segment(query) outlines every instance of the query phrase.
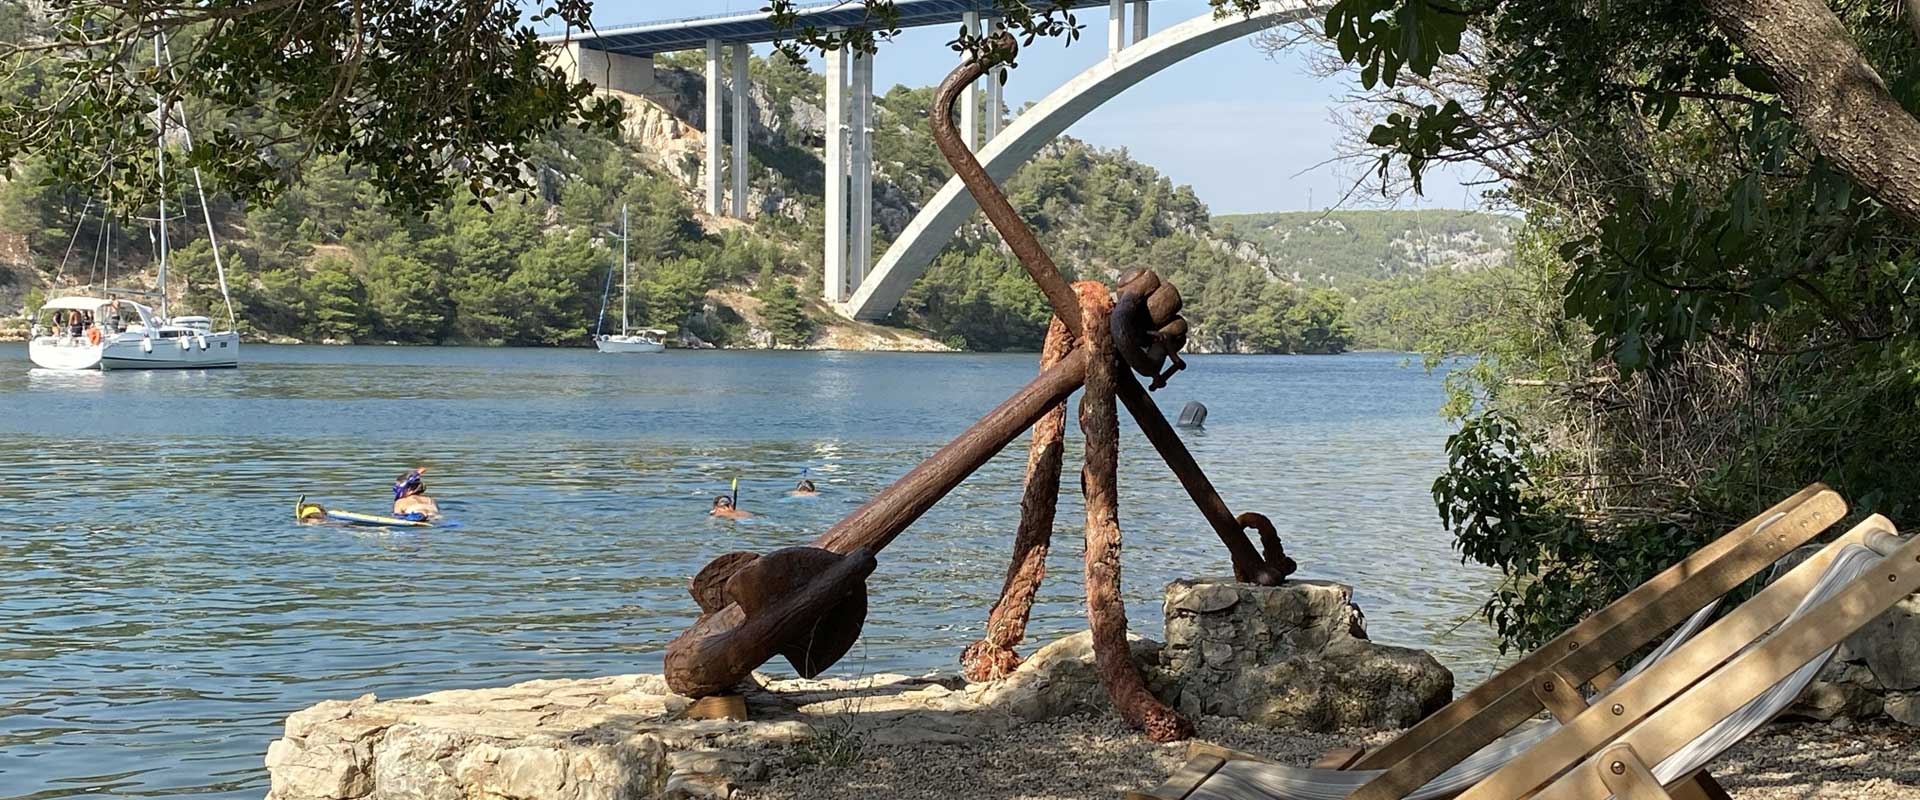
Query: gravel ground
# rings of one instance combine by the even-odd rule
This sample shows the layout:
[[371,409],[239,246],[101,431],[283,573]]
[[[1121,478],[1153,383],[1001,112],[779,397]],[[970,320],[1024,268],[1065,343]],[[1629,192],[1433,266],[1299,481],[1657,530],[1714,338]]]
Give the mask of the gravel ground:
[[[740,800],[868,800],[879,797],[907,800],[1072,800],[1118,797],[1123,791],[1157,785],[1183,760],[1185,744],[1154,745],[1112,718],[1073,717],[1025,727],[974,743],[882,746],[830,736],[802,758],[773,770],[768,782],[747,787]],[[1712,771],[1737,800],[1803,800],[1843,798],[1863,800],[1920,799],[1920,731],[1889,725],[1861,726],[1844,732],[1822,724],[1779,724],[1764,730],[1715,763]],[[1200,722],[1200,738],[1234,749],[1259,754],[1281,763],[1308,764],[1328,749],[1361,740],[1383,741],[1387,735],[1363,737],[1273,731],[1230,719],[1207,718]]]

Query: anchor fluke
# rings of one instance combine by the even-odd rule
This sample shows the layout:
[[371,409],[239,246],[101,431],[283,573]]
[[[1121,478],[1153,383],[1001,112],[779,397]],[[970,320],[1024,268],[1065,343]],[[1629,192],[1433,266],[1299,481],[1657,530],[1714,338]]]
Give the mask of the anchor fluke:
[[863,548],[845,555],[814,547],[790,547],[759,556],[744,552],[727,553],[711,562],[693,579],[689,590],[705,611],[696,623],[669,644],[665,661],[667,682],[677,693],[694,697],[723,693],[776,653],[784,656],[803,677],[815,677],[843,657],[857,640],[867,612],[867,591],[864,580],[877,567],[872,550]]

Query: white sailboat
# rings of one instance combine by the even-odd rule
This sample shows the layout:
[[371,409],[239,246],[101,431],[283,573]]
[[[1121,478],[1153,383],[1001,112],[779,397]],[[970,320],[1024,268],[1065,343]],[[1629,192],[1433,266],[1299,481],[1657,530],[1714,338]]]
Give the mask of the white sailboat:
[[[166,291],[169,250],[165,193],[159,199],[158,267],[156,289],[158,309],[120,297],[115,292],[104,298],[88,295],[71,295],[53,298],[40,308],[29,345],[29,357],[39,367],[58,370],[169,369],[235,368],[238,364],[239,339],[220,252],[198,167],[192,172],[229,318],[228,331],[212,331],[212,320],[204,316],[169,317]],[[158,104],[158,171],[164,185],[167,109],[163,99]],[[156,63],[166,64],[161,40],[155,39]],[[192,142],[184,123],[181,130],[189,148]]]
[[[628,294],[629,286],[627,208],[623,203],[621,235],[621,283],[622,289],[621,322],[621,332],[618,336],[599,333],[599,322],[596,323],[596,334],[594,342],[600,353],[661,353],[666,349],[664,341],[667,332],[659,329],[641,329],[631,333],[629,329]],[[600,317],[604,320],[607,298],[604,292]]]
[[238,366],[239,336],[233,331],[214,332],[207,317],[182,317],[170,319],[148,306],[115,296],[105,299],[82,295],[69,295],[52,299],[41,308],[29,346],[30,359],[39,367],[58,370],[169,369],[231,368]]

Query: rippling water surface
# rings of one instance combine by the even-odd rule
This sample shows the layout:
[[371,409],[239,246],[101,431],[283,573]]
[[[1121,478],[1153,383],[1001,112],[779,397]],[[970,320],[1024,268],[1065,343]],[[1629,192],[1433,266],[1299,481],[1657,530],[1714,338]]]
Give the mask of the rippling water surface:
[[[323,699],[659,669],[664,644],[695,615],[684,581],[715,554],[804,543],[1008,395],[1036,371],[1033,356],[824,353],[672,353],[613,357],[582,350],[250,346],[240,371],[73,373],[31,371],[22,345],[0,345],[0,797],[163,796],[259,798],[267,787],[261,758],[285,714]],[[1171,417],[1192,398],[1209,405],[1208,428],[1187,441],[1233,508],[1271,515],[1305,575],[1354,583],[1375,640],[1430,648],[1467,682],[1488,672],[1491,637],[1470,617],[1491,578],[1457,562],[1427,492],[1443,463],[1439,380],[1389,354],[1333,357],[1201,357],[1155,398]],[[948,669],[978,632],[1001,581],[1016,519],[1024,439],[970,479],[882,554],[865,635],[837,672]],[[1158,636],[1160,586],[1175,577],[1226,572],[1225,551],[1130,422],[1123,422],[1121,478],[1124,580],[1136,631]],[[290,515],[297,494],[343,508],[382,511],[393,476],[412,464],[430,465],[429,487],[461,529],[403,533],[296,526]],[[1031,633],[1040,640],[1081,628],[1075,432],[1053,558]],[[737,475],[749,523],[711,521],[706,506]],[[824,491],[816,500],[783,498],[804,467]]]

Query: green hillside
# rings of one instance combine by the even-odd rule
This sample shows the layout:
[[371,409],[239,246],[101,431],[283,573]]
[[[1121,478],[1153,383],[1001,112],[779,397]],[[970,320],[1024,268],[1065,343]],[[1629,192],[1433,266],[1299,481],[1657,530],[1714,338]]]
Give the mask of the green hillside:
[[1469,271],[1497,264],[1505,259],[1517,219],[1500,215],[1462,210],[1362,210],[1354,211],[1257,213],[1213,216],[1212,221],[1222,231],[1252,243],[1271,260],[1279,275],[1310,283],[1324,283],[1350,289],[1361,281],[1387,279],[1439,269]]

